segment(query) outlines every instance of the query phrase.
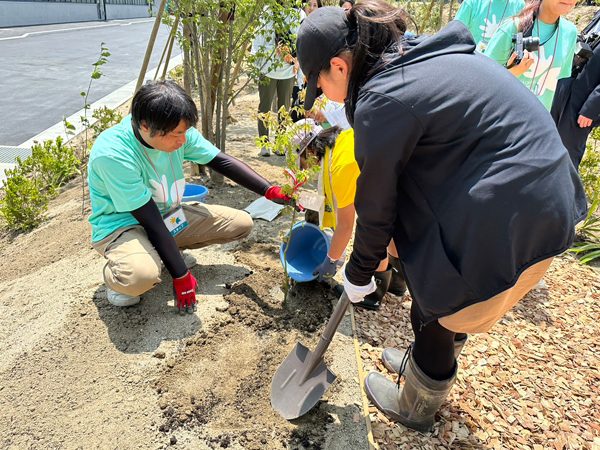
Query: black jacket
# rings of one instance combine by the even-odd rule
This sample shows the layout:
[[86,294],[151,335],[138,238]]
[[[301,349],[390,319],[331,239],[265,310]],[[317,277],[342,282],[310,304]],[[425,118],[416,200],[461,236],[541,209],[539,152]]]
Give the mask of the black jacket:
[[395,240],[410,291],[425,323],[491,297],[513,286],[520,274],[529,266],[567,250],[574,237],[574,226],[586,213],[586,201],[582,186],[556,131],[553,121],[541,102],[515,77],[494,61],[475,52],[475,44],[470,32],[462,23],[454,21],[434,36],[414,40],[402,56],[395,55],[365,83],[358,100],[354,118],[356,158],[360,167],[355,204],[358,216],[354,249],[347,268],[348,281],[360,286],[368,283],[378,264],[386,255],[386,247],[391,238]]
[[[563,143],[567,149],[576,168],[578,167],[585,152],[587,138],[592,129],[600,125],[600,44],[594,50],[594,56],[590,59],[576,78],[568,78],[559,80],[556,93],[552,107],[552,115],[555,121]],[[580,115],[593,120],[591,127],[581,128],[577,122]]]

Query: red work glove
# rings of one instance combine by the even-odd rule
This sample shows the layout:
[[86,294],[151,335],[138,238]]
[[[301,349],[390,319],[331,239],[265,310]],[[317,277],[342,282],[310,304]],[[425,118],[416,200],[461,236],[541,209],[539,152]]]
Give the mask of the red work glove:
[[177,304],[180,315],[182,315],[186,312],[192,314],[196,309],[196,304],[197,302],[195,293],[195,289],[198,283],[192,275],[190,271],[189,271],[183,278],[173,279],[173,284],[177,300]]
[[264,197],[275,203],[294,207],[298,212],[300,209],[293,198],[283,192],[281,188],[277,186],[271,186],[267,191]]

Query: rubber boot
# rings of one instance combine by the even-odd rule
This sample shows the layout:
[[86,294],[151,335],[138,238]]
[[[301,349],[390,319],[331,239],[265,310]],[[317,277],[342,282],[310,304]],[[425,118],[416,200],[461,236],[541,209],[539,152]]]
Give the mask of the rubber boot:
[[375,272],[374,276],[376,287],[376,291],[366,296],[362,302],[353,303],[353,306],[371,310],[378,310],[387,291],[392,277],[392,268],[389,264],[387,270],[380,272]]
[[[402,362],[405,357],[406,352],[403,352],[395,348],[385,348],[382,354],[382,360],[387,370],[393,373],[399,373]],[[457,360],[467,340],[468,334],[464,339],[454,342],[454,355]]]
[[392,278],[390,284],[388,288],[388,292],[394,295],[399,296],[404,296],[406,289],[406,282],[404,277],[399,259],[391,255],[388,255],[389,259],[389,262],[392,267]]
[[365,379],[364,385],[367,396],[376,407],[387,416],[393,420],[399,422],[408,427],[424,433],[430,431],[435,422],[434,417],[449,393],[456,379],[457,367],[456,362],[452,376],[446,380],[440,381],[432,379],[425,375],[417,365],[411,353],[404,372],[405,382],[400,391],[398,385],[377,372],[371,372]]

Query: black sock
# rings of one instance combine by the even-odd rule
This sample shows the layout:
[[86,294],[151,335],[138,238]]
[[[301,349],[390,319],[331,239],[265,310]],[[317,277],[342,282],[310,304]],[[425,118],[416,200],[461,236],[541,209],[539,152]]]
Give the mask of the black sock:
[[441,326],[437,320],[431,322],[426,325],[422,325],[422,323],[414,300],[411,309],[411,321],[415,337],[413,349],[413,357],[418,366],[426,375],[435,380],[445,380],[451,377],[454,372],[455,366],[454,347],[455,333]]

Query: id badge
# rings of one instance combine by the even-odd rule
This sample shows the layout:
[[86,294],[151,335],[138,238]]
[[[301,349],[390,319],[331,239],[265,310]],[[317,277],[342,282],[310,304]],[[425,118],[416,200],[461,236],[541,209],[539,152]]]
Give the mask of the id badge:
[[188,226],[188,223],[182,208],[179,206],[178,208],[164,216],[163,215],[163,220],[167,228],[173,237],[175,236]]
[[478,51],[480,53],[484,53],[486,48],[486,43],[485,43],[482,41],[481,41],[477,44],[476,51]]

